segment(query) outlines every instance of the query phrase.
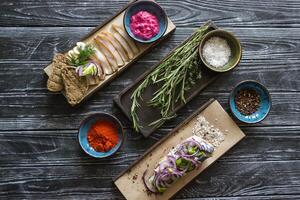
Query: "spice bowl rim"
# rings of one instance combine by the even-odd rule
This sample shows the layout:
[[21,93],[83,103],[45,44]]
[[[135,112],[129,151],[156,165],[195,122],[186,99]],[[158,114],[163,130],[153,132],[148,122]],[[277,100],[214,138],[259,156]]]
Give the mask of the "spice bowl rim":
[[[118,118],[111,114],[103,112],[98,112],[89,115],[81,121],[78,130],[78,139],[81,149],[87,154],[92,157],[97,158],[105,158],[113,156],[116,152],[118,152],[121,147],[123,146],[125,134],[124,136],[124,129],[122,124]],[[87,141],[87,146],[91,148],[93,153],[100,153],[103,155],[99,156],[99,155],[97,156],[88,151],[87,151],[86,147],[83,146],[83,142],[80,136],[81,136],[82,132],[81,129],[88,121],[89,120],[99,116],[104,116],[110,118],[108,120],[116,122],[116,123],[119,127],[121,131],[122,132],[118,131],[118,135],[119,139],[117,146],[118,145],[113,151],[103,152],[98,152],[93,149],[92,148],[88,142]]]
[[[259,82],[255,80],[244,80],[235,85],[233,89],[231,91],[229,95],[228,102],[230,110],[233,116],[238,120],[244,123],[249,124],[253,124],[258,123],[264,120],[269,114],[272,107],[272,99],[270,94],[268,90],[264,85]],[[236,114],[233,110],[233,106],[235,106],[235,104],[231,104],[231,100],[235,98],[235,96],[234,94],[238,88],[239,87],[244,84],[246,84],[247,83],[252,83],[257,85],[260,87],[261,87],[268,99],[269,105],[267,111],[263,116],[264,117],[259,118],[256,120],[250,121],[246,121],[236,115]]]
[[[139,43],[144,44],[149,44],[154,42],[162,38],[167,30],[168,26],[168,18],[166,13],[162,7],[157,3],[155,1],[149,0],[140,0],[130,5],[125,11],[123,18],[123,25],[126,32],[128,34],[130,38]],[[129,18],[133,15],[128,15],[131,8],[132,8],[135,6],[140,6],[144,4],[144,3],[151,4],[157,7],[162,12],[163,16],[162,18],[157,16],[157,17],[160,23],[160,20],[164,20],[164,24],[165,24],[161,33],[157,33],[159,34],[159,37],[155,36],[148,40],[144,40],[134,36],[130,29],[131,28],[126,25],[127,24],[126,21],[129,16]],[[153,39],[154,38],[156,39]]]
[[[240,40],[232,33],[228,31],[221,29],[215,29],[217,30],[213,30],[204,35],[204,36],[201,41],[198,48],[198,52],[200,56],[200,58],[203,64],[212,71],[220,73],[227,72],[234,69],[240,62],[242,58],[242,46]],[[210,65],[211,64],[207,63],[203,56],[202,51],[204,45],[206,41],[216,33],[219,33],[226,34],[236,41],[237,44],[239,49],[239,56],[236,62],[231,66],[227,68],[221,68],[219,69]],[[227,39],[226,41],[228,41]]]

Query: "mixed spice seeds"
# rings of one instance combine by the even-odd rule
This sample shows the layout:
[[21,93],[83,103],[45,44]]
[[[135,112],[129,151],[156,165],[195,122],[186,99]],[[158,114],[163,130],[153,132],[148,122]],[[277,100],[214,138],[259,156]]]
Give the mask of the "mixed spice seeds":
[[235,97],[235,103],[238,110],[241,114],[246,115],[250,115],[254,113],[259,109],[260,103],[260,95],[253,89],[241,89],[237,94]]

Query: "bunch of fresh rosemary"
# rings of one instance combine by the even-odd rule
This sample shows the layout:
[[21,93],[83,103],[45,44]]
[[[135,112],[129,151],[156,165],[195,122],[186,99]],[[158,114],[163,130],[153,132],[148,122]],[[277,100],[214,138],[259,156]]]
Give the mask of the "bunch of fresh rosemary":
[[139,132],[140,128],[137,111],[140,106],[139,99],[142,100],[141,95],[146,87],[152,84],[159,84],[159,89],[154,93],[152,98],[149,103],[150,105],[159,109],[162,117],[158,120],[153,122],[148,126],[159,126],[166,120],[174,117],[175,116],[172,112],[176,103],[180,100],[185,103],[185,94],[191,87],[195,83],[197,79],[201,78],[200,60],[198,52],[198,47],[201,40],[208,31],[208,26],[202,26],[193,34],[192,38],[178,48],[153,70],[136,89],[131,96],[132,101],[131,114],[134,129]]

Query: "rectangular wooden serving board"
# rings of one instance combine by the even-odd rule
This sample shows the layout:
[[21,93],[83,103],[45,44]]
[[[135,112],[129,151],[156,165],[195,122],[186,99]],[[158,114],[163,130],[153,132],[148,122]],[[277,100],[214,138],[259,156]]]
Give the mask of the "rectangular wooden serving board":
[[[147,102],[151,99],[153,94],[157,89],[157,85],[151,85],[146,88],[143,93],[142,97],[144,101],[140,101],[140,106],[138,114],[140,124],[142,127],[140,130],[144,137],[148,137],[152,133],[159,127],[149,126],[147,125],[156,120],[160,119],[160,114],[159,110],[153,107],[149,106]],[[193,34],[180,45],[173,50],[160,62],[154,66],[148,71],[143,74],[135,81],[128,87],[119,93],[114,99],[114,101],[117,105],[127,117],[131,121],[131,108],[132,102],[131,97],[134,90],[138,87],[148,74],[149,74],[160,64],[166,59],[179,47],[187,42],[195,34]],[[186,103],[190,101],[194,97],[201,91],[215,80],[216,80],[219,75],[219,73],[210,70],[201,63],[201,67],[202,76],[186,94]],[[209,32],[218,28],[211,22],[211,21],[207,21],[204,25],[209,25]],[[183,103],[179,103],[175,105],[173,112],[174,114],[186,104]]]
[[[151,49],[161,41],[166,38],[173,32],[175,31],[176,27],[172,21],[168,18],[168,25],[167,29],[165,33],[160,39],[153,43],[147,44],[135,43],[139,49],[139,53],[134,56],[135,57],[128,62],[127,62],[114,73],[111,75],[106,76],[104,80],[99,83],[99,85],[94,86],[90,86],[87,93],[83,99],[82,98],[81,102],[85,100],[90,96],[115,78],[132,64],[139,58],[144,54]],[[129,3],[115,15],[102,24],[97,27],[88,34],[83,38],[80,41],[94,44],[93,43],[92,41],[94,37],[103,31],[107,31],[111,30],[112,24],[115,24],[123,28],[123,17],[126,10],[129,6],[137,1],[138,0],[134,0]],[[50,64],[44,69],[44,70],[47,75],[50,76],[52,72],[52,68]],[[63,91],[62,93],[65,95]]]
[[[165,137],[156,143],[126,170],[114,179],[115,184],[127,200],[135,200],[139,199],[148,200],[164,200],[169,199],[175,195],[180,190],[224,154],[242,139],[245,135],[217,101],[213,99],[211,99],[180,124]],[[209,123],[224,133],[224,141],[217,147],[215,149],[211,157],[205,160],[200,167],[188,173],[173,184],[161,195],[149,194],[146,189],[143,182],[142,177],[145,170],[148,170],[148,174],[152,172],[159,161],[174,147],[192,135],[192,130],[199,115],[204,116]]]

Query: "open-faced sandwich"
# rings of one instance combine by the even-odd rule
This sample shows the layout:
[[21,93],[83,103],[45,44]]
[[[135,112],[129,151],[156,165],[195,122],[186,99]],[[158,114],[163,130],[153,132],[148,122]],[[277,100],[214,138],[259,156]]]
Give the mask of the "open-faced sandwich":
[[194,170],[201,165],[202,162],[209,157],[210,157],[214,150],[213,145],[197,136],[191,136],[179,144],[173,149],[164,157],[161,160],[157,165],[149,178],[145,175],[149,172],[147,170],[144,172],[143,179],[145,186],[149,192],[160,194],[164,192],[175,182],[190,171]]

